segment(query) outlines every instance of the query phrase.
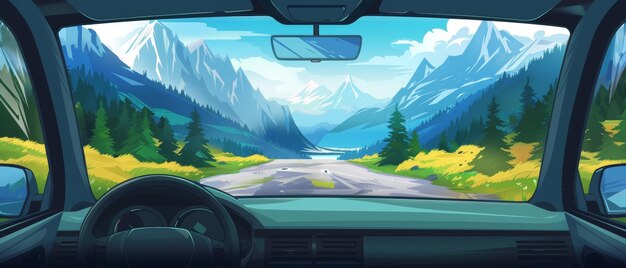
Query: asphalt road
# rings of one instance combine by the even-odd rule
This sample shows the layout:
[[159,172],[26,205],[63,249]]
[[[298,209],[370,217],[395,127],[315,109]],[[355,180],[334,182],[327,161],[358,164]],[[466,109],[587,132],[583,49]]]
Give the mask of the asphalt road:
[[445,187],[434,185],[428,180],[420,179],[384,174],[373,172],[364,167],[340,160],[285,160],[281,159],[257,166],[244,169],[234,174],[218,175],[206,178],[199,181],[203,184],[215,187],[237,196],[320,195],[334,195],[351,196],[355,195],[378,196],[426,197],[433,198],[476,199],[494,199],[494,196],[468,194],[452,191]]
[[429,180],[404,177],[373,172],[364,167],[340,160],[320,160],[306,159],[300,160],[280,159],[261,165],[243,169],[239,173],[214,176],[199,180],[203,184],[218,188],[231,194],[239,196],[297,195],[356,195],[385,196],[421,197],[440,198],[473,199],[493,199],[493,196],[468,194],[456,192],[442,186],[433,185]]

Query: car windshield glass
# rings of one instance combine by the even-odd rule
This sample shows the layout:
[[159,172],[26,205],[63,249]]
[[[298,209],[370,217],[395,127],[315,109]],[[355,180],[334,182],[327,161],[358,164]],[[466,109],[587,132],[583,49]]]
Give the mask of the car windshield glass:
[[215,17],[121,22],[68,27],[61,30],[59,36],[66,63],[91,185],[96,196],[100,196],[116,184],[145,174],[171,174],[214,187],[236,196],[369,196],[526,201],[532,196],[536,188],[555,90],[569,34],[564,28],[530,24],[436,18],[365,17],[349,25],[321,25],[320,36],[358,36],[362,41],[358,57],[353,60],[283,60],[276,58],[272,46],[272,36],[312,35],[313,27],[309,25],[284,25],[268,17]]

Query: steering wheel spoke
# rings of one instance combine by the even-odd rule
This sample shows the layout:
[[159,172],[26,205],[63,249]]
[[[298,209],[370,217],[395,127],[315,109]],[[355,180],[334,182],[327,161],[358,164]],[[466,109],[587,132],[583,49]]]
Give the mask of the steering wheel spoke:
[[223,242],[218,240],[209,238],[211,242],[213,249],[213,255],[216,261],[216,263],[227,263],[228,261],[231,257],[231,253],[228,246]]
[[92,246],[91,246],[89,259],[93,262],[104,262],[106,258],[106,252],[109,236],[101,238],[96,239]]

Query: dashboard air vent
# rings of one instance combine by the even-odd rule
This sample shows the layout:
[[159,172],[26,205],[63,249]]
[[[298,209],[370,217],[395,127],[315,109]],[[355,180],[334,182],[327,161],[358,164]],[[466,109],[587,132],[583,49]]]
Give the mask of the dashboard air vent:
[[53,249],[53,260],[54,266],[68,266],[76,265],[76,263],[78,252],[78,232],[58,232],[56,240]]
[[269,236],[266,241],[266,260],[271,264],[312,264],[313,260],[312,247],[312,237],[308,236]]
[[523,240],[517,241],[517,247],[518,259],[523,263],[528,265],[528,267],[555,267],[571,261],[571,252],[570,245],[567,240],[557,239],[551,240],[550,238],[545,240]]
[[361,237],[353,236],[318,236],[316,242],[316,249],[317,253],[315,257],[315,262],[319,264],[362,264],[363,256],[363,243]]

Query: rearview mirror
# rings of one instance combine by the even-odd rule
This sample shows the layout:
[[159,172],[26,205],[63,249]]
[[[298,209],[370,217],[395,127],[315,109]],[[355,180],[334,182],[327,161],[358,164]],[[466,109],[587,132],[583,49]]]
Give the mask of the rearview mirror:
[[600,212],[606,216],[615,217],[621,217],[626,216],[626,165],[614,165],[600,168],[594,172],[589,189],[589,194],[593,196],[598,205]]
[[303,60],[310,61],[333,60],[353,60],[358,58],[360,52],[362,40],[361,36],[324,36],[309,35],[305,36],[272,36],[272,48],[276,58],[280,60]]
[[30,208],[30,201],[34,196],[38,194],[38,189],[32,172],[28,169],[18,166],[4,164],[0,164],[0,217],[7,218],[12,218],[21,216],[27,214]]

